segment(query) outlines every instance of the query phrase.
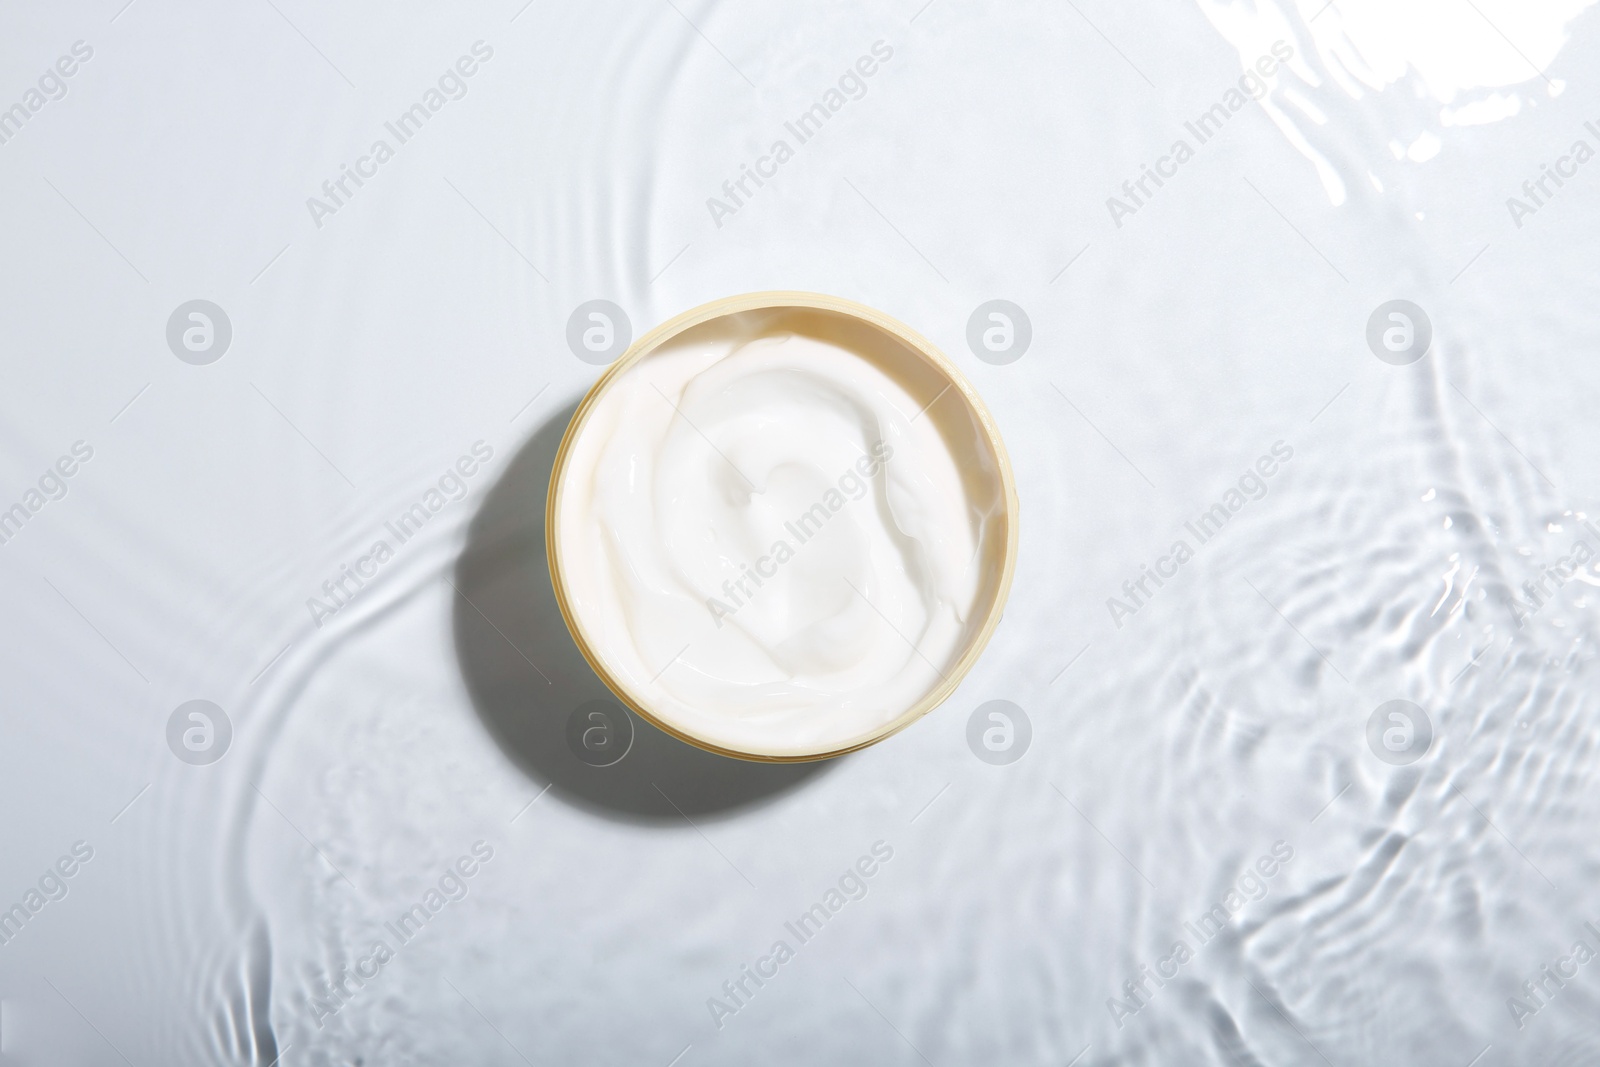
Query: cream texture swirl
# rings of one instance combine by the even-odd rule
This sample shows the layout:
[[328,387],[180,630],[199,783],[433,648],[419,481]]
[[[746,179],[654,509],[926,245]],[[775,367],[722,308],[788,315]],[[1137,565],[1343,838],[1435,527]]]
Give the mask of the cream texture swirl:
[[570,610],[581,619],[593,652],[658,719],[720,747],[776,756],[848,747],[904,713],[941,681],[971,640],[998,500],[991,457],[957,459],[942,409],[968,414],[959,392],[912,395],[930,388],[926,374],[903,374],[913,357],[889,344],[856,344],[791,318],[780,328],[702,328],[669,342],[626,370],[602,394],[570,447],[557,530]]

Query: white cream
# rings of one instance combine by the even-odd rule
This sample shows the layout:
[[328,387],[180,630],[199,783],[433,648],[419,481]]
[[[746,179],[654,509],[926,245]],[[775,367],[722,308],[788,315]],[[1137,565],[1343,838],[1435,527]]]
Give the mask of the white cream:
[[779,756],[832,751],[858,743],[911,708],[942,679],[968,646],[992,593],[1001,504],[997,467],[960,392],[892,338],[826,313],[790,311],[722,319],[674,338],[622,373],[602,394],[569,448],[555,529],[569,604],[596,656],[657,719],[714,745],[747,753]]

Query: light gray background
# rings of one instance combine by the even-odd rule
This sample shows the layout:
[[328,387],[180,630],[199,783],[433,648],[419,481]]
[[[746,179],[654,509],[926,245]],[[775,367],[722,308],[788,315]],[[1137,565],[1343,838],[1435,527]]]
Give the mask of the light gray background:
[[[1595,571],[1588,569],[1524,622],[1521,586],[1568,553],[1594,509],[1597,163],[1588,163],[1519,228],[1505,202],[1600,120],[1595,24],[1579,5],[1103,2],[310,4],[306,2],[8,5],[0,34],[0,107],[10,107],[80,39],[94,55],[0,150],[0,508],[11,507],[80,439],[94,455],[0,552],[0,907],[17,903],[78,840],[94,855],[0,952],[0,1064],[434,1063],[1581,1064],[1599,1056],[1600,965],[1589,964],[1520,1028],[1506,1000],[1597,925]],[[648,736],[615,768],[586,768],[561,747],[566,715],[594,692],[540,598],[539,476],[568,410],[599,372],[566,348],[567,316],[585,300],[615,300],[637,333],[706,299],[763,288],[814,288],[880,306],[936,341],[973,377],[1008,439],[1023,505],[1021,566],[1005,619],[984,659],[949,704],[884,745],[805,773],[714,767]],[[705,202],[881,39],[894,56],[737,214],[716,226]],[[317,627],[306,604],[480,440],[494,456],[346,608]],[[1279,39],[1296,59],[1120,227],[1106,206]],[[894,858],[722,1028],[706,1005],[879,840]],[[1106,605],[1279,440],[1295,455],[1139,612],[1116,627]],[[494,58],[320,228],[306,204],[481,39]],[[1280,840],[1295,853],[1219,937],[1129,1018],[1107,1006]],[[480,839],[494,859],[331,1018],[315,999]],[[1396,297],[1424,307],[1435,335],[1425,360],[1392,367],[1366,348],[1367,316]],[[1009,366],[982,362],[965,345],[968,315],[989,299],[1014,300],[1032,319],[1032,348]],[[1016,763],[988,765],[967,748],[967,716],[987,700],[1012,700],[1031,717],[1032,746]],[[1379,760],[1366,741],[1371,711],[1403,697],[1431,717],[1433,746],[1410,766]],[[226,310],[232,346],[210,366],[181,362],[165,342],[172,310],[200,298]],[[172,710],[199,698],[225,709],[233,740],[215,764],[183,763],[166,744]]]

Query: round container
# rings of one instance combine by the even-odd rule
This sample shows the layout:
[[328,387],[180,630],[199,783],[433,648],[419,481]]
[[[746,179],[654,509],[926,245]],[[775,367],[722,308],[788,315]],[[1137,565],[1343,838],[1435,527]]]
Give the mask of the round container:
[[[799,762],[829,758],[868,746],[906,727],[946,700],[974,665],[999,622],[1012,581],[1018,546],[1018,501],[1009,458],[990,413],[961,371],[928,340],[885,313],[844,298],[804,292],[772,291],[722,298],[683,313],[645,333],[599,377],[578,406],[557,452],[550,483],[545,524],[548,561],[557,603],[576,645],[594,671],[624,705],[660,729],[692,745],[727,756],[762,762]],[[620,377],[666,342],[694,328],[726,316],[787,310],[837,316],[856,328],[864,326],[883,335],[926,366],[926,403],[950,403],[949,392],[966,405],[975,445],[987,451],[985,462],[999,480],[1000,530],[971,612],[975,620],[964,647],[940,680],[910,706],[844,744],[821,751],[775,748],[765,751],[740,751],[701,737],[655,712],[647,694],[638,692],[608,666],[599,643],[571,603],[562,559],[560,519],[570,455],[575,441],[583,434],[591,411]],[[958,465],[964,458],[952,450]]]

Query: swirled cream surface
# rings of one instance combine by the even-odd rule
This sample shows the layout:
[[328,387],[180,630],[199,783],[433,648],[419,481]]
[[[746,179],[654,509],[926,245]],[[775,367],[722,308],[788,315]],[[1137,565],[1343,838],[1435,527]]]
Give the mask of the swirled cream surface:
[[993,597],[1004,535],[998,463],[961,391],[898,340],[862,323],[822,311],[789,309],[726,317],[679,335],[625,370],[602,392],[568,449],[555,531],[568,602],[594,655],[656,718],[706,742],[752,755],[821,754],[858,743],[908,711],[946,676],[971,642]]

